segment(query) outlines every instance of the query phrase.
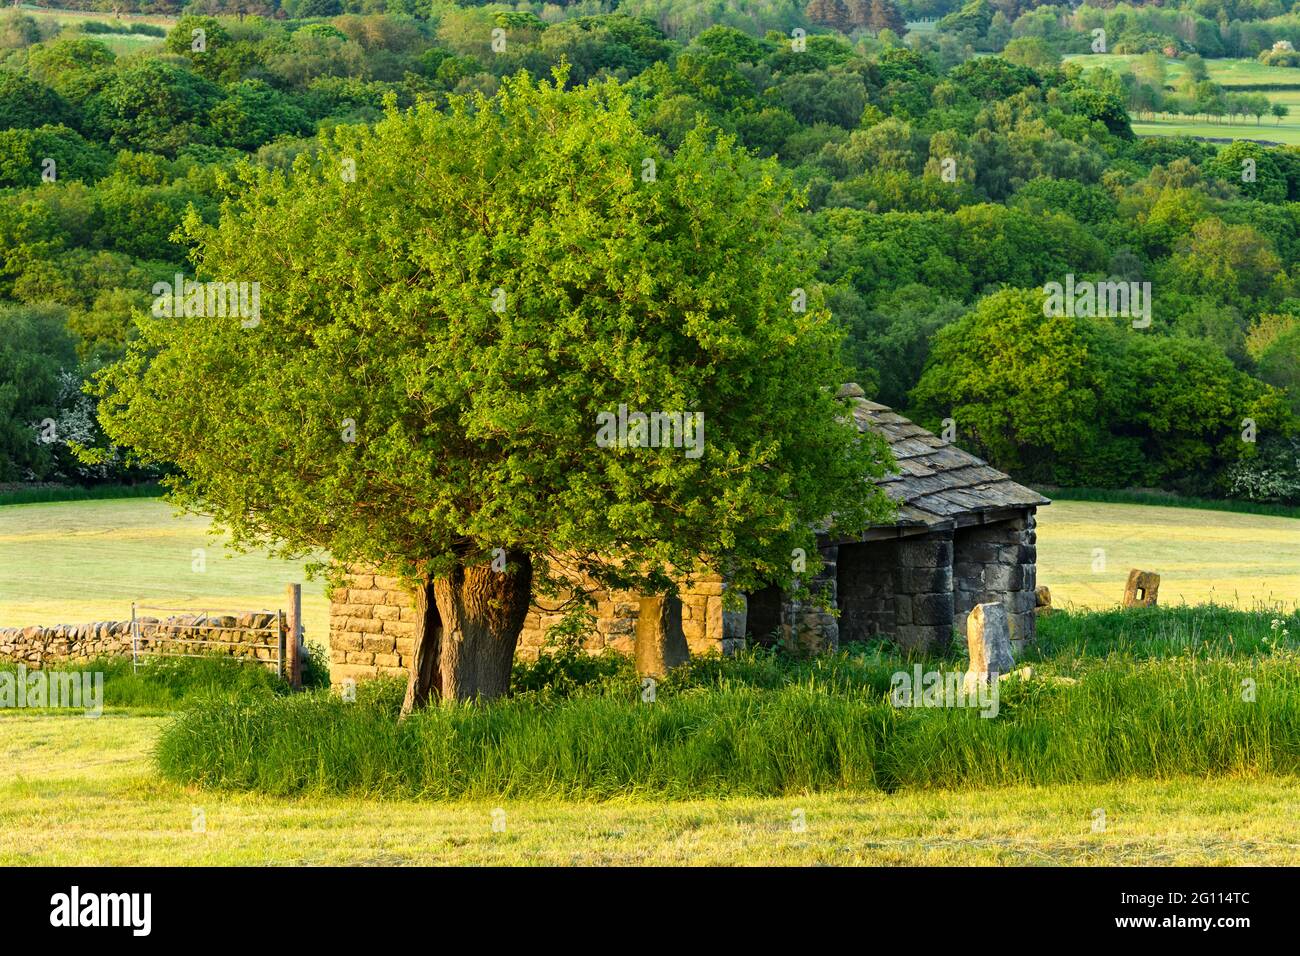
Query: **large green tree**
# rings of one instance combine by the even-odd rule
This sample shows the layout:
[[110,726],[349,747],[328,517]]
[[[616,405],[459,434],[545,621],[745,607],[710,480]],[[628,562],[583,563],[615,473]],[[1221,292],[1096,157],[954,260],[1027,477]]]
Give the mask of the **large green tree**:
[[[102,420],[110,436],[148,461],[173,463],[175,500],[211,513],[239,542],[269,544],[284,554],[326,548],[337,562],[370,562],[411,580],[417,596],[416,655],[406,704],[502,695],[533,582],[559,556],[607,584],[668,593],[682,576],[708,568],[730,573],[739,591],[768,580],[790,584],[798,548],[816,565],[811,527],[830,515],[850,530],[882,517],[888,507],[868,478],[881,472],[885,448],[850,425],[835,389],[844,379],[838,328],[811,286],[815,259],[798,229],[795,204],[779,168],[700,128],[670,157],[635,124],[627,95],[614,83],[571,90],[519,76],[505,82],[498,96],[390,114],[374,127],[339,127],[312,165],[303,157],[290,176],[246,168],[244,188],[212,227],[190,220],[198,273],[208,280],[260,282],[260,321],[187,315],[140,319],[140,337],[123,361],[98,379]],[[703,443],[697,447],[601,446],[599,415],[629,410],[703,415]]]
[[1295,427],[1281,392],[1239,371],[1212,343],[1175,336],[1154,336],[1131,329],[1126,320],[1046,315],[1042,290],[1004,289],[981,300],[970,314],[938,332],[925,370],[911,397],[921,415],[930,422],[951,415],[960,434],[994,463],[1033,480],[1106,487],[1155,483],[1181,490],[1206,492],[1210,475],[1251,451],[1240,435],[1248,418],[1260,434],[1288,434]]

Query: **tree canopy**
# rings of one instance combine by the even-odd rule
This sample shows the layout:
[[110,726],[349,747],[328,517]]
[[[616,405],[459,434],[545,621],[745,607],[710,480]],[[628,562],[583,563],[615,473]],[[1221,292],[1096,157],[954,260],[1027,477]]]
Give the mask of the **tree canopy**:
[[[700,127],[671,156],[637,126],[627,92],[611,82],[571,91],[521,75],[506,81],[497,97],[455,98],[445,113],[427,105],[389,113],[376,127],[339,127],[314,161],[301,157],[290,174],[242,167],[242,186],[213,226],[192,214],[188,223],[198,273],[204,281],[260,283],[260,320],[187,314],[141,318],[139,340],[98,380],[103,424],[113,440],[179,471],[172,483],[177,500],[208,511],[243,544],[264,543],[284,553],[325,547],[338,562],[368,562],[423,581],[452,580],[506,553],[526,571],[538,560],[567,554],[600,580],[662,593],[682,574],[707,568],[728,572],[739,588],[792,580],[796,548],[816,567],[813,525],[831,516],[852,531],[888,513],[882,494],[868,480],[883,473],[882,441],[858,433],[835,394],[847,373],[840,359],[841,329],[818,300],[813,250],[797,229],[795,194],[777,166]],[[599,416],[621,410],[702,416],[701,447],[600,447]],[[455,617],[454,595],[435,594],[444,622]],[[443,684],[448,696],[502,688]]]

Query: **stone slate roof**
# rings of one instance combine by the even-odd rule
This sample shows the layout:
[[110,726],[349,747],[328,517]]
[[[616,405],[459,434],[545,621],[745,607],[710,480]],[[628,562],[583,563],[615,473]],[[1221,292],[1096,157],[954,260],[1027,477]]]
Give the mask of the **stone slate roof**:
[[1050,504],[1050,500],[1019,484],[981,459],[960,449],[884,406],[866,399],[861,388],[854,383],[842,387],[839,394],[852,400],[854,418],[860,430],[880,433],[888,440],[899,470],[877,481],[898,504],[897,524],[908,526],[938,526],[961,521],[963,517],[1008,509],[1034,507]]

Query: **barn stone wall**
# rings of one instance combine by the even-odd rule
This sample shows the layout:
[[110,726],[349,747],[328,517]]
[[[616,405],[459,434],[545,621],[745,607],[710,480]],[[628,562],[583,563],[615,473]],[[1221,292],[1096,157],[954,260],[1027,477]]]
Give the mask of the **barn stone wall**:
[[1035,640],[1036,535],[1034,514],[1028,513],[1016,519],[959,529],[954,536],[955,626],[959,633],[964,633],[967,616],[977,604],[997,601],[1005,604],[1012,642],[1021,644]]
[[895,597],[895,639],[902,648],[941,651],[951,643],[953,624],[952,558],[951,532],[936,532],[903,539],[898,542],[893,573]]
[[967,616],[977,604],[995,601],[1005,604],[1013,641],[1020,645],[1035,639],[1036,532],[1032,510],[1018,517],[954,530],[948,529],[897,539],[838,545],[838,582],[839,636],[844,642],[868,639],[877,635],[891,635],[902,648],[941,651],[949,646],[954,634],[964,635]]
[[[840,622],[834,613],[815,602],[794,602],[785,596],[781,606],[780,640],[787,647],[801,654],[812,655],[832,652],[838,649],[840,641]],[[819,548],[823,566],[816,576],[809,580],[809,590],[814,594],[823,595],[829,607],[837,606],[839,591],[839,545],[823,544]]]
[[[404,676],[414,656],[414,598],[397,579],[363,572],[344,575],[343,584],[330,593],[331,683],[338,684],[349,678],[357,681],[382,676]],[[684,634],[691,654],[731,653],[745,645],[745,610],[725,611],[722,606],[724,583],[719,575],[697,579],[681,593]],[[595,654],[608,650],[632,655],[640,599],[631,592],[593,591],[595,629],[585,637],[584,649]],[[543,652],[550,630],[564,620],[564,594],[553,598],[538,595],[528,611],[516,652],[517,659],[536,660]]]
[[[948,529],[883,541],[821,545],[823,568],[809,586],[828,597],[839,616],[812,603],[794,602],[767,589],[755,596],[755,639],[766,642],[775,626],[777,640],[808,655],[836,650],[843,642],[889,634],[902,648],[942,652],[965,627],[967,615],[976,604],[999,600],[1006,606],[1013,641],[1022,644],[1035,637],[1036,538],[1032,510],[1019,517],[955,530]],[[354,572],[331,595],[331,681],[405,674],[414,653],[414,600],[397,579]],[[682,591],[683,629],[691,654],[730,654],[746,645],[748,610],[724,611],[722,577],[703,577]],[[586,651],[633,654],[638,610],[637,594],[593,589],[595,627],[583,643]],[[516,654],[519,659],[534,660],[544,652],[550,630],[564,620],[563,599],[537,596],[527,615]]]
[[330,591],[330,674],[332,683],[339,684],[346,679],[362,680],[387,674],[402,675],[414,656],[414,628],[416,617],[413,595],[403,588],[400,579],[367,573],[352,573],[344,576],[342,585]]
[[873,542],[843,544],[839,546],[838,577],[839,635],[842,642],[863,641],[881,635],[892,635],[895,628],[895,602],[894,567],[896,563],[897,542],[893,539]]

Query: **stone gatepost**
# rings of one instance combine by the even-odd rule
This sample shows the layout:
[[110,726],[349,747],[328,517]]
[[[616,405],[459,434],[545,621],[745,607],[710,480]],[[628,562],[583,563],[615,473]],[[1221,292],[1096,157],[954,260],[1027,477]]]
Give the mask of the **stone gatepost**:
[[1153,572],[1131,569],[1126,585],[1123,603],[1123,607],[1146,606],[1156,606],[1158,602],[1158,594],[1160,582],[1160,576]]
[[1010,672],[1014,665],[1007,611],[1005,605],[999,601],[978,604],[968,615],[966,626],[970,665],[965,680],[966,686],[992,683],[998,680],[999,676]]
[[902,539],[897,546],[894,573],[895,619],[894,637],[901,647],[908,650],[943,651],[950,645],[954,626],[953,563],[953,544],[951,530]]

